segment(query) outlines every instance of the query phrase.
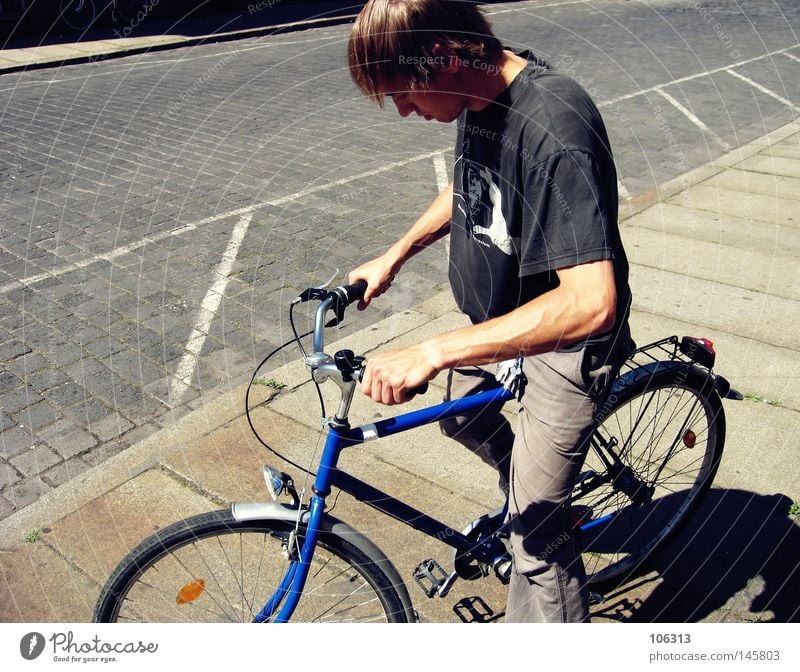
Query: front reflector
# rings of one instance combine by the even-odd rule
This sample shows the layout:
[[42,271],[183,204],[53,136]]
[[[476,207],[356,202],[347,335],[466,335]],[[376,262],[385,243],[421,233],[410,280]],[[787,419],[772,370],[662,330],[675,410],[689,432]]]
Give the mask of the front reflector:
[[691,430],[686,430],[683,436],[683,442],[686,447],[691,448],[695,447],[696,441],[696,437],[695,433]]
[[199,597],[204,592],[205,582],[203,579],[198,579],[187,584],[180,589],[176,598],[176,604],[182,604],[191,603]]

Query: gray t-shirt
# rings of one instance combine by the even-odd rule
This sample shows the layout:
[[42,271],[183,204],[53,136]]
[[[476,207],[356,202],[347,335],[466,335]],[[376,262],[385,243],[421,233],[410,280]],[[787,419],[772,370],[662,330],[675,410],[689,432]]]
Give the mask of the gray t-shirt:
[[558,73],[526,52],[529,64],[488,108],[479,112],[464,111],[458,120],[454,178],[455,195],[451,228],[451,256],[449,276],[458,307],[475,323],[502,315],[558,286],[557,269],[605,259],[613,260],[618,297],[617,324],[613,332],[591,338],[591,342],[604,341],[627,326],[630,299],[627,259],[620,239],[617,222],[618,197],[616,172],[604,124],[590,97],[576,82]]

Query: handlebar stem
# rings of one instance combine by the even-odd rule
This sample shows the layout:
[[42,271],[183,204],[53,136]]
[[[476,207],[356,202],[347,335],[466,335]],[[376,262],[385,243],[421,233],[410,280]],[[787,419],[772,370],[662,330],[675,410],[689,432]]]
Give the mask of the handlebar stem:
[[348,417],[357,382],[354,378],[346,382],[342,373],[336,365],[334,359],[324,352],[324,334],[326,313],[331,307],[334,300],[331,296],[322,301],[316,310],[313,340],[313,352],[308,354],[305,362],[311,371],[314,381],[321,384],[329,380],[335,382],[341,391],[341,398],[335,416],[329,422],[338,427],[346,426],[348,422]]
[[316,382],[320,383],[331,380],[337,384],[341,391],[341,396],[338,408],[334,417],[330,422],[335,426],[340,427],[348,425],[348,417],[355,390],[358,383],[355,379],[344,381],[342,372],[338,368],[333,361],[329,359],[315,368],[312,372],[312,376]]

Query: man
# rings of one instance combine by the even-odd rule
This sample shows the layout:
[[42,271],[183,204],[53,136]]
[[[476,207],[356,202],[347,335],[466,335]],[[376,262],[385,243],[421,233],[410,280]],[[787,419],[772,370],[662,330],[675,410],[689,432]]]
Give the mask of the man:
[[381,104],[390,97],[403,117],[413,113],[445,123],[458,122],[453,181],[403,237],[384,254],[350,272],[350,281],[363,279],[369,284],[361,308],[386,291],[406,260],[448,233],[451,241],[450,283],[467,326],[403,349],[369,357],[360,389],[384,405],[406,402],[408,391],[448,369],[448,399],[493,386],[493,364],[522,356],[525,379],[516,433],[496,408],[477,417],[463,417],[442,423],[442,431],[467,446],[499,471],[500,486],[508,495],[513,564],[506,615],[506,621],[576,622],[588,620],[588,594],[583,567],[572,537],[567,499],[579,473],[586,451],[594,414],[630,345],[627,323],[629,309],[628,266],[617,228],[617,179],[606,132],[596,107],[578,85],[529,54],[505,51],[475,4],[437,0],[370,0],[356,20],[348,47],[351,75],[361,91]]

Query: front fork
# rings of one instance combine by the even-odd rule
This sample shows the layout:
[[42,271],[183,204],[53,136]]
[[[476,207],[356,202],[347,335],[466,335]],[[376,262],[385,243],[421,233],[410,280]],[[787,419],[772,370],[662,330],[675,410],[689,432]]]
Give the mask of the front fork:
[[[263,623],[272,620],[277,623],[286,623],[291,618],[302,594],[309,571],[319,536],[320,526],[325,505],[325,499],[315,494],[311,499],[310,513],[302,546],[299,551],[299,558],[296,549],[296,540],[294,533],[290,534],[287,547],[289,565],[278,587],[262,610],[254,617],[254,622]],[[301,515],[302,509],[297,511]]]

